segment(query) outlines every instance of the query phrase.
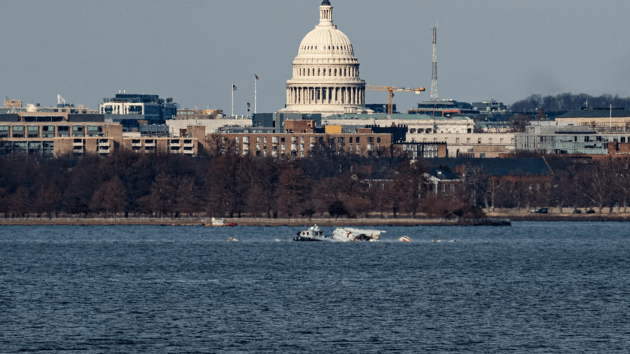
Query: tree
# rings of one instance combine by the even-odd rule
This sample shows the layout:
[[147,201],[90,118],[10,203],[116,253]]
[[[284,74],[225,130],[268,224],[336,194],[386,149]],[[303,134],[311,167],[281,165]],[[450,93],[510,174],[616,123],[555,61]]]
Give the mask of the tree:
[[126,191],[124,186],[118,176],[116,176],[111,179],[101,184],[92,197],[91,209],[98,212],[105,212],[106,217],[112,213],[115,215],[116,213],[125,211],[127,206]]
[[241,158],[232,154],[213,158],[206,174],[207,198],[208,201],[206,209],[209,215],[218,216],[223,216],[228,213],[233,216],[237,198],[236,163]]
[[296,214],[299,214],[303,211],[310,208],[310,206],[306,206],[306,202],[311,200],[311,196],[310,179],[306,175],[303,169],[299,166],[299,162],[294,162],[286,167],[279,176],[278,197],[278,211],[290,217]]
[[89,209],[88,205],[83,202],[80,198],[76,197],[75,197],[72,203],[70,210],[71,214],[84,214],[86,218],[88,213],[89,213]]
[[329,206],[329,210],[328,211],[331,217],[338,218],[342,216],[348,215],[348,211],[347,211],[343,201],[335,201]]
[[60,208],[62,200],[62,195],[55,183],[50,182],[46,185],[41,187],[36,195],[35,199],[33,204],[34,210],[39,216],[43,213],[47,213],[48,217],[51,218],[53,213],[57,211]]
[[6,191],[4,188],[0,187],[0,213],[4,213],[6,218],[7,215],[6,215],[9,209],[8,204],[7,196]]
[[543,121],[547,119],[547,115],[546,117],[545,111],[543,107],[539,107],[541,108],[538,108],[536,118],[537,121]]
[[201,198],[202,192],[192,176],[184,176],[179,183],[177,188],[177,192],[175,200],[175,204],[177,205],[177,211],[192,217],[194,213],[200,211],[201,207]]
[[527,125],[531,120],[530,116],[525,114],[517,114],[511,118],[510,117],[510,121],[512,125],[512,130],[515,132],[525,132],[526,129],[525,129]]
[[9,197],[9,209],[13,217],[24,217],[27,212],[28,212],[31,205],[31,197],[28,190],[25,186],[21,185],[17,189],[14,194]]
[[163,172],[160,172],[151,186],[151,193],[141,199],[140,203],[144,205],[146,210],[152,213],[156,213],[162,216],[175,212],[177,207],[176,203],[177,193],[176,195],[177,188],[175,185],[175,179]]

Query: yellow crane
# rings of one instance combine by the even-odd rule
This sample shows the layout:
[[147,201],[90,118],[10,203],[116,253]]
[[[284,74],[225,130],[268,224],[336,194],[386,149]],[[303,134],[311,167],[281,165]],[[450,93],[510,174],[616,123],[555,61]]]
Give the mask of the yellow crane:
[[392,86],[366,85],[366,90],[371,91],[388,91],[388,103],[387,114],[393,114],[393,104],[394,92],[414,92],[418,94],[425,91],[425,87],[417,88],[400,88]]

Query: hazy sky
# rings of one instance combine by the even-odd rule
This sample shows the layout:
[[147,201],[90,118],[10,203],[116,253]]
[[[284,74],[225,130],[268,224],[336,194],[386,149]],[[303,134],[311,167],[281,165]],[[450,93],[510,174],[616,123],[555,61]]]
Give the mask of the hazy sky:
[[[113,97],[117,92],[158,94],[162,97],[172,97],[184,108],[212,106],[230,113],[232,83],[238,87],[235,97],[235,114],[246,114],[246,102],[254,103],[254,74],[258,73],[258,112],[272,112],[284,106],[286,82],[292,75],[291,65],[302,39],[318,23],[321,0],[47,0],[0,0],[0,96],[53,106],[59,93],[69,102],[96,109],[104,97]],[[330,0],[334,8],[334,23],[350,38],[361,65],[361,77],[369,84],[428,88],[425,94],[398,93],[394,101],[403,111],[430,97],[432,52],[431,25],[438,20],[439,96],[468,102],[491,99],[511,103],[532,94],[585,93],[596,95],[607,93],[630,97],[630,0],[432,0]],[[386,92],[367,92],[367,103],[386,103]]]

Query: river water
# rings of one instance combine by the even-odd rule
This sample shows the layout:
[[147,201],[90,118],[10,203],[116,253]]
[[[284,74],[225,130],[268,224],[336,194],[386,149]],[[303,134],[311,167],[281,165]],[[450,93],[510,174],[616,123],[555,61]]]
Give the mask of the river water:
[[[394,352],[417,353],[626,353],[630,345],[630,261],[630,224],[619,223],[517,222],[511,227],[387,227],[380,243],[302,243],[289,241],[300,227],[243,227],[227,228],[131,226],[113,227],[0,227],[0,353],[50,352],[55,353],[373,353]],[[400,236],[412,237],[414,244],[394,242]],[[235,236],[241,242],[225,242]],[[321,228],[330,235],[334,228]]]

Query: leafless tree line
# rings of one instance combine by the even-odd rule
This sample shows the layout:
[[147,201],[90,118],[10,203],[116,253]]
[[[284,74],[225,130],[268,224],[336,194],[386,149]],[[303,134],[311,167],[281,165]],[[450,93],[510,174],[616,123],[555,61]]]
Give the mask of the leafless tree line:
[[241,216],[270,217],[309,217],[313,216],[350,217],[388,216],[475,217],[484,217],[482,209],[529,209],[533,207],[588,208],[626,208],[630,194],[630,170],[625,162],[609,160],[569,165],[547,177],[520,175],[501,177],[491,176],[482,169],[469,165],[461,183],[443,191],[432,190],[426,179],[427,166],[423,161],[412,162],[403,157],[377,158],[363,158],[352,155],[326,154],[300,159],[283,161],[230,154],[192,158],[186,156],[162,154],[138,154],[122,151],[108,157],[88,156],[77,158],[71,156],[50,160],[35,158],[0,158],[0,214],[6,217],[53,217],[61,215],[90,216],[120,216],[185,217],[202,216],[231,217]]
[[617,159],[605,158],[600,160],[571,163],[556,167],[553,174],[549,176],[535,176],[516,173],[512,176],[494,177],[489,175],[481,169],[470,168],[464,179],[464,183],[472,198],[471,203],[490,210],[498,209],[503,210],[509,209],[528,210],[535,208],[558,208],[560,212],[577,209],[596,210],[600,213],[618,211],[626,212],[630,196],[630,168],[626,161]]

